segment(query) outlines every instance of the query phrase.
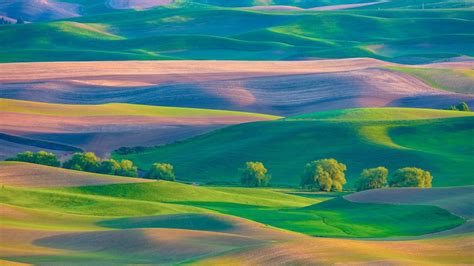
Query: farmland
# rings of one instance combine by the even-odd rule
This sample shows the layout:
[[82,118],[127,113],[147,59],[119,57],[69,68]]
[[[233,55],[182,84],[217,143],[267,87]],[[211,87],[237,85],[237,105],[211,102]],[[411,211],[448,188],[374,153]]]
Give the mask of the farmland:
[[447,0],[25,0],[0,1],[0,265],[421,265],[474,265],[474,71],[474,1]]

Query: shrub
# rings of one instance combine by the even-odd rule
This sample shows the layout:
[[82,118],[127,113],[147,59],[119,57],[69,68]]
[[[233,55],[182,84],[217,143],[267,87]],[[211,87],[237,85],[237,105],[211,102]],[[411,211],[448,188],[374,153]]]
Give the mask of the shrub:
[[241,177],[240,181],[244,185],[250,187],[261,187],[268,186],[271,177],[268,173],[268,171],[265,167],[262,162],[246,162],[244,168],[240,169],[239,168]]
[[431,176],[430,172],[423,170],[419,168],[411,167],[407,167],[396,170],[389,181],[389,185],[392,187],[413,187],[428,188],[432,187],[432,181],[433,177]]
[[318,189],[322,191],[342,191],[344,183],[346,185],[345,173],[343,173],[347,170],[346,165],[343,164],[334,159],[320,159],[322,160],[313,161],[306,164],[301,180],[301,184],[303,188],[312,189]]
[[26,152],[19,153],[14,157],[6,159],[8,161],[17,161],[26,162],[44,165],[56,167],[60,166],[60,162],[56,155],[54,153],[43,151],[41,151],[34,153],[30,151],[26,151]]
[[387,185],[387,181],[388,171],[385,167],[378,167],[374,168],[364,169],[361,174],[359,178],[356,182],[356,187],[357,191],[358,191],[381,188],[385,187]]
[[170,181],[175,181],[176,178],[173,170],[173,166],[171,164],[165,163],[154,163],[149,170],[145,176],[146,178],[157,179],[165,180]]

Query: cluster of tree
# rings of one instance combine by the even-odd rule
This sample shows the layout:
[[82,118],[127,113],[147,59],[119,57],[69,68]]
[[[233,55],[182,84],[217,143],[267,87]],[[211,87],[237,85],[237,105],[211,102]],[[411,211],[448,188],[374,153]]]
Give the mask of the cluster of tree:
[[26,151],[27,152],[22,152],[17,154],[15,157],[7,158],[6,161],[17,161],[26,162],[45,165],[49,166],[58,167],[60,166],[60,162],[56,155],[54,153],[43,151],[36,152]]
[[[78,152],[73,154],[71,158],[63,163],[62,166],[64,168],[81,171],[98,173],[121,176],[136,177],[138,176],[138,169],[134,166],[132,161],[126,160],[117,161],[113,159],[101,159],[91,152],[82,153]],[[57,167],[61,166],[60,160],[58,158],[54,153],[41,151],[35,153],[28,151],[19,153],[14,157],[6,159],[8,161],[17,161],[26,162],[50,166]]]
[[[383,188],[388,186],[393,187],[413,187],[428,188],[432,186],[432,177],[430,172],[414,167],[407,167],[399,169],[393,173],[390,179],[388,179],[389,170],[384,167],[377,167],[363,170],[355,184],[357,191],[372,189]],[[301,184],[302,188],[310,190],[331,191],[342,191],[344,186],[347,182],[345,177],[346,165],[331,158],[327,158],[308,162],[305,167],[301,179]],[[262,162],[246,162],[245,167],[240,169],[240,181],[244,186],[253,187],[259,187],[268,186],[271,177]]]
[[90,172],[121,176],[134,177],[138,177],[138,170],[136,166],[134,166],[133,162],[129,160],[123,160],[119,161],[112,159],[102,159],[98,157],[92,152],[87,152],[83,153],[74,153],[72,157],[68,160],[63,163],[63,167],[69,169]]
[[359,178],[356,182],[356,187],[357,191],[372,189],[383,188],[388,186],[393,187],[411,187],[428,188],[432,187],[432,180],[433,178],[430,172],[419,168],[413,167],[407,167],[396,170],[392,175],[389,180],[387,180],[388,174],[388,170],[384,167],[375,167],[377,168],[364,169],[361,174]]
[[[94,154],[93,152],[78,152],[73,154],[71,158],[62,164],[63,168],[74,170],[112,175],[132,177],[138,177],[138,168],[129,160],[123,160],[119,161],[112,159],[102,159]],[[35,153],[28,151],[26,152],[19,153],[14,157],[6,159],[8,161],[18,161],[39,164],[56,167],[62,166],[57,156],[53,153],[42,151]],[[172,165],[167,163],[154,163],[145,175],[145,178],[156,179],[171,181],[175,181],[176,179]]]
[[457,105],[453,105],[448,108],[449,110],[460,111],[470,112],[470,109],[467,103],[466,102],[462,102]]

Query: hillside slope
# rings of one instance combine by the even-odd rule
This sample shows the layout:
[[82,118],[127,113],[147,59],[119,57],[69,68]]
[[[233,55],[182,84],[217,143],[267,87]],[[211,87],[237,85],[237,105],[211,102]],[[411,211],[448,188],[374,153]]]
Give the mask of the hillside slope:
[[[22,145],[38,146],[41,141],[44,145],[40,148],[63,150],[63,148],[53,148],[58,144],[79,147],[85,150],[94,151],[101,155],[123,146],[147,146],[173,142],[210,131],[217,128],[232,124],[280,118],[275,116],[242,112],[172,107],[163,107],[127,104],[79,105],[52,104],[4,99],[0,99],[0,111],[2,118],[0,125],[0,131],[8,134],[3,136],[12,136],[22,140],[29,139]],[[2,138],[2,140],[17,143],[14,138]],[[12,156],[17,149],[12,149],[8,155]]]
[[[181,8],[159,8],[142,11],[135,10],[115,12],[45,23],[36,23],[21,25],[9,25],[0,27],[1,62],[130,60],[186,59],[245,60],[304,60],[318,58],[336,58],[369,57],[398,62],[417,63],[449,59],[464,56],[473,56],[473,34],[468,30],[474,27],[472,13],[468,9],[396,10],[354,10],[297,12],[299,11],[275,12],[205,6],[191,4]],[[44,31],[49,33],[46,37]]]
[[[55,264],[75,264],[93,260],[99,264],[168,264],[189,263],[218,264],[235,262],[236,258],[245,263],[272,263],[275,256],[261,255],[279,252],[278,260],[307,263],[365,262],[374,260],[386,262],[428,262],[435,259],[439,262],[468,262],[471,257],[468,243],[472,238],[472,231],[441,238],[431,238],[414,241],[382,241],[337,239],[310,237],[304,234],[315,235],[355,237],[405,235],[423,237],[425,233],[443,231],[463,224],[464,220],[434,206],[398,205],[348,202],[335,194],[317,195],[311,198],[297,196],[269,189],[216,187],[207,187],[163,181],[128,183],[131,178],[115,177],[22,163],[15,163],[23,169],[9,176],[2,176],[0,213],[2,238],[0,245],[0,258],[9,265],[13,262]],[[45,188],[31,187],[45,181],[37,180],[39,169],[41,178],[49,178]],[[87,183],[77,186],[84,180],[94,180],[95,184]],[[374,254],[373,250],[391,250]],[[456,258],[448,255],[456,249]],[[333,256],[319,256],[320,252]],[[57,187],[57,182],[67,188]],[[340,249],[334,254],[335,245]],[[426,256],[428,250],[435,253]],[[339,252],[341,248],[345,251],[343,255]],[[45,176],[46,172],[55,178]]]
[[[115,102],[180,107],[206,108],[264,113],[285,116],[338,108],[379,107],[387,106],[437,108],[443,109],[463,101],[474,104],[474,95],[470,94],[469,88],[474,87],[474,77],[469,69],[474,67],[473,62],[456,62],[445,65],[432,64],[419,67],[396,65],[381,61],[363,58],[355,59],[275,62],[217,61],[207,62],[204,67],[202,61],[86,62],[56,63],[30,63],[4,64],[0,70],[1,97],[5,98],[67,104],[98,104]],[[419,71],[429,74],[420,76]]]
[[243,124],[226,128],[176,144],[164,146],[141,153],[125,156],[143,168],[147,168],[151,163],[158,161],[170,162],[174,165],[178,176],[183,179],[199,182],[238,182],[238,169],[247,161],[262,161],[268,168],[274,185],[288,185],[297,186],[305,164],[312,160],[323,158],[334,158],[348,166],[347,176],[350,187],[363,169],[371,167],[384,166],[393,171],[400,167],[413,166],[429,170],[434,176],[433,186],[457,186],[474,184],[471,176],[474,145],[471,140],[473,132],[473,113],[440,110],[391,108],[369,108],[322,112],[276,121]]

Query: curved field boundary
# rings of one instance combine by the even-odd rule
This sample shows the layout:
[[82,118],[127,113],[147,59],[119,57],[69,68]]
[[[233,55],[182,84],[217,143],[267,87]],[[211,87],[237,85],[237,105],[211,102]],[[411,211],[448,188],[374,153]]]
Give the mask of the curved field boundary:
[[3,133],[0,133],[0,140],[3,140],[19,144],[30,146],[47,149],[52,150],[62,151],[77,152],[82,152],[83,150],[79,148],[72,146],[62,144],[34,139],[11,135]]
[[377,203],[400,204],[433,205],[447,210],[456,215],[469,219],[474,219],[474,186],[465,186],[463,187],[457,187],[435,188],[426,189],[418,188],[400,188],[380,189],[363,191],[345,196],[343,197],[346,199],[353,202],[364,203]]

